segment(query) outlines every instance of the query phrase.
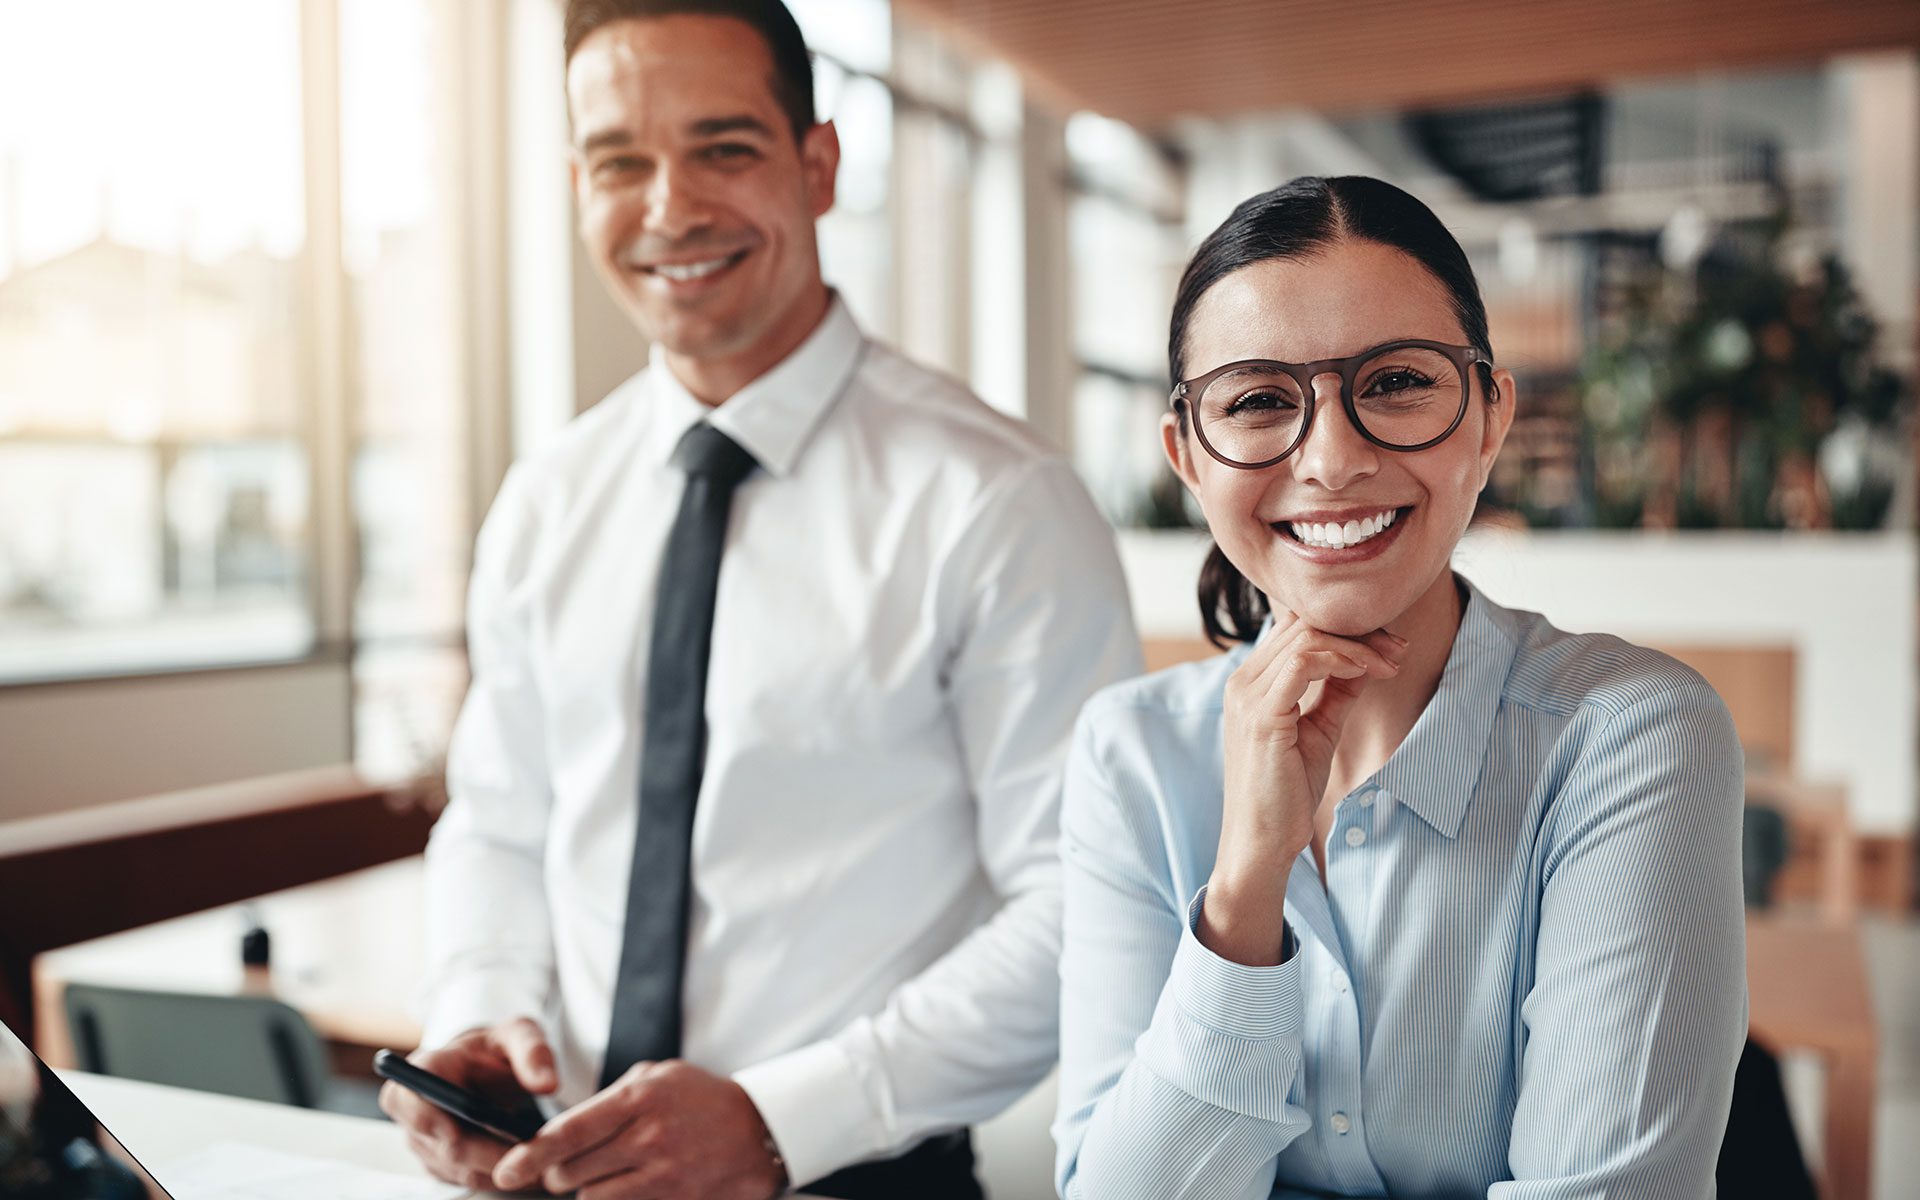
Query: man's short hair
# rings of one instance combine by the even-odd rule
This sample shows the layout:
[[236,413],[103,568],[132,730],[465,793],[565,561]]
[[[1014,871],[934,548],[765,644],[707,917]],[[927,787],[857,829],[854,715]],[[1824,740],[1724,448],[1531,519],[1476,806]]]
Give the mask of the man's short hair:
[[797,141],[816,124],[811,61],[801,30],[782,0],[567,0],[564,24],[565,58],[569,63],[582,42],[598,28],[617,20],[652,18],[683,14],[734,18],[748,24],[760,34],[768,46],[774,66],[771,84],[776,100],[787,115]]

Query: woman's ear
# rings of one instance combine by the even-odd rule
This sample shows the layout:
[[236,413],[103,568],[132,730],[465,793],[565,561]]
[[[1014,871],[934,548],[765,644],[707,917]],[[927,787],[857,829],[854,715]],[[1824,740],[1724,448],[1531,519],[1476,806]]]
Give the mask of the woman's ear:
[[1191,494],[1198,500],[1198,484],[1189,439],[1182,434],[1183,418],[1177,411],[1169,411],[1161,415],[1160,426],[1164,453],[1175,474]]
[[1494,402],[1481,404],[1484,420],[1479,458],[1481,475],[1481,487],[1485,487],[1495,461],[1510,430],[1516,412],[1517,390],[1512,372],[1499,368],[1492,373]]

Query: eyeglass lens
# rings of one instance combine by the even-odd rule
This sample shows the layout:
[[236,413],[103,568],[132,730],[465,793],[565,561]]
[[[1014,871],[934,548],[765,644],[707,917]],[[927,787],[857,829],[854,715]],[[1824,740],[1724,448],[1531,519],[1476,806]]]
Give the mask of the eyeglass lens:
[[[1461,370],[1447,354],[1417,346],[1386,350],[1360,364],[1354,375],[1354,410],[1366,431],[1382,443],[1411,448],[1441,436],[1456,419],[1466,394]],[[1251,365],[1223,373],[1208,384],[1194,407],[1210,446],[1229,459],[1248,464],[1269,461],[1291,450],[1299,439],[1307,408],[1300,382],[1276,366]]]

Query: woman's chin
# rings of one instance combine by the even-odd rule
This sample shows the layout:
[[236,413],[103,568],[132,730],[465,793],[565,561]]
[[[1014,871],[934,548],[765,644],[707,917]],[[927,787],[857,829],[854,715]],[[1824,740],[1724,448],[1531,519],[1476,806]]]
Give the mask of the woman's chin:
[[1330,620],[1314,623],[1314,627],[1325,633],[1341,637],[1360,638],[1381,628],[1387,623],[1385,619],[1375,621],[1363,619],[1355,621],[1350,613],[1345,620]]
[[1274,597],[1273,608],[1290,611],[1314,629],[1337,636],[1357,638],[1381,628],[1399,615],[1399,611],[1381,603],[1377,593],[1370,590],[1359,595],[1341,595],[1348,589],[1333,587],[1297,604],[1290,604],[1280,597]]

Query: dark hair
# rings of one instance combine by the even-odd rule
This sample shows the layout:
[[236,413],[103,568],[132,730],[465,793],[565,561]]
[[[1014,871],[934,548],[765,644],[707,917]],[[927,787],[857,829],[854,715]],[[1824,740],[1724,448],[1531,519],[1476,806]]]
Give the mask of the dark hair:
[[811,59],[801,31],[782,0],[567,0],[564,21],[565,60],[569,63],[582,42],[600,27],[622,19],[645,19],[684,14],[731,18],[747,23],[761,35],[769,49],[775,69],[770,83],[777,102],[786,114],[797,141],[817,123]]
[[[1246,200],[1199,245],[1182,276],[1173,306],[1169,340],[1170,384],[1186,379],[1185,338],[1193,307],[1214,284],[1238,269],[1267,260],[1306,257],[1344,238],[1362,239],[1402,250],[1427,268],[1448,292],[1467,342],[1492,357],[1486,312],[1470,263],[1458,242],[1427,206],[1404,190],[1377,179],[1361,176],[1322,177],[1304,176]],[[1228,560],[1216,543],[1201,570],[1198,597],[1207,638],[1217,646],[1254,640],[1269,611],[1268,599]],[[1481,368],[1489,403],[1499,399],[1490,368]]]

